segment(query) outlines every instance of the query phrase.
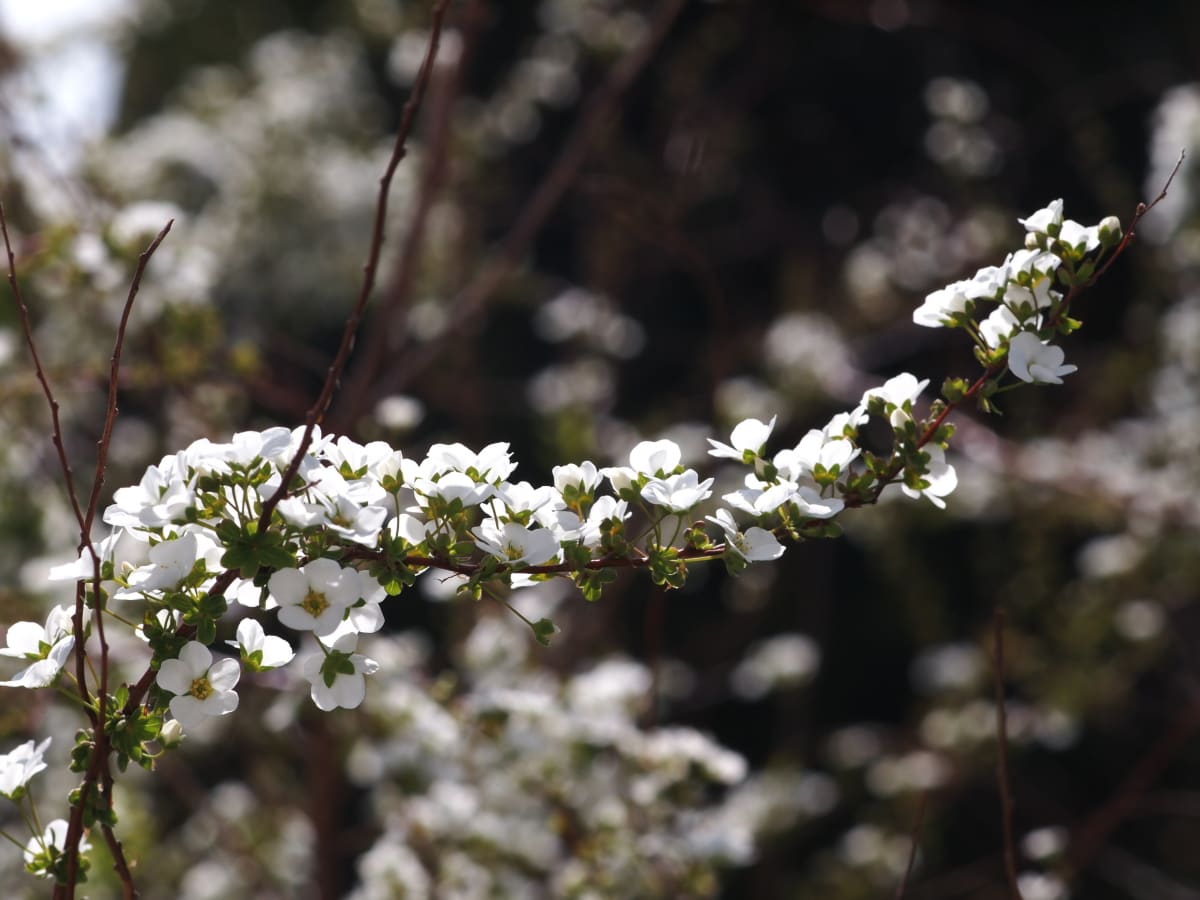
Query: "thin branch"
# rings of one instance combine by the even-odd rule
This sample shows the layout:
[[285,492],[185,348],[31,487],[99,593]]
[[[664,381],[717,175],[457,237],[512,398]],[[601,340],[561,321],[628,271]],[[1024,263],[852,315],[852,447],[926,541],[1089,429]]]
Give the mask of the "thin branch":
[[902,900],[907,889],[908,884],[915,866],[920,844],[920,835],[923,828],[925,815],[930,791],[926,790],[921,793],[918,803],[918,807],[910,835],[910,852],[905,871],[894,895],[894,900]]
[[375,384],[374,397],[404,388],[444,354],[446,343],[461,340],[463,329],[474,320],[527,250],[536,235],[577,177],[595,142],[614,114],[621,98],[652,59],[688,0],[663,0],[645,39],[614,66],[606,79],[587,100],[567,141],[500,244],[498,251],[484,263],[478,273],[458,294],[449,312],[447,325],[440,338],[408,350],[384,379]]
[[1017,881],[1016,860],[1013,832],[1013,804],[1009,770],[1007,720],[1005,692],[1005,671],[1004,642],[1005,614],[1003,609],[998,607],[995,612],[993,623],[995,660],[994,673],[995,697],[997,708],[997,741],[998,747],[997,770],[997,788],[1000,796],[1004,867],[1010,900],[1022,900]]
[[33,335],[27,307],[21,293],[16,273],[15,259],[7,227],[3,204],[0,204],[0,227],[7,255],[8,279],[20,320],[22,332],[34,363],[36,375],[50,410],[53,430],[52,441],[57,451],[60,467],[63,472],[69,500],[81,532],[85,532],[85,519],[75,486],[73,472],[66,455],[59,414],[59,405],[48,382]]
[[1087,867],[1111,834],[1130,813],[1147,790],[1162,774],[1200,729],[1200,696],[1196,696],[1182,708],[1173,721],[1131,769],[1123,780],[1101,806],[1094,810],[1074,832],[1068,853],[1068,861],[1074,876]]
[[338,351],[329,368],[319,395],[307,415],[302,439],[274,494],[264,502],[258,525],[260,533],[268,527],[273,511],[286,494],[313,439],[315,429],[325,415],[349,358],[363,313],[373,289],[385,235],[385,227],[391,182],[399,164],[407,154],[406,144],[413,121],[427,88],[438,48],[445,14],[449,0],[438,0],[432,12],[431,32],[428,46],[412,92],[404,108],[391,157],[380,182],[370,246],[358,298],[346,321]]
[[449,74],[431,79],[431,105],[426,112],[429,122],[422,175],[400,251],[385,293],[376,307],[372,321],[375,325],[367,330],[344,389],[331,413],[330,427],[334,432],[350,433],[371,399],[370,387],[387,361],[388,354],[403,337],[422,250],[428,235],[427,220],[449,172],[453,111],[461,90],[462,81],[476,42],[476,33],[483,17],[480,0],[473,0],[463,16],[465,37],[457,60]]
[[105,421],[100,439],[97,445],[97,464],[83,526],[84,530],[89,536],[97,509],[106,473],[108,452],[113,428],[117,414],[118,380],[122,353],[128,321],[143,276],[149,260],[170,231],[174,223],[172,218],[158,233],[146,250],[141,253],[130,285],[119,323],[111,360]]

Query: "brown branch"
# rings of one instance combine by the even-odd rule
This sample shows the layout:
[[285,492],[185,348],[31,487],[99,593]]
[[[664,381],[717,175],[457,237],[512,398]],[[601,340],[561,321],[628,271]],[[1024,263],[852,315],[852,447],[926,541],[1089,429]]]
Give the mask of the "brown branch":
[[390,187],[396,169],[407,154],[407,141],[412,124],[429,82],[438,48],[444,17],[449,0],[438,0],[433,9],[429,43],[411,95],[405,106],[391,156],[380,182],[368,257],[363,270],[363,278],[357,300],[345,324],[337,353],[327,372],[321,391],[307,414],[302,439],[274,494],[264,502],[258,525],[260,533],[269,526],[273,511],[286,494],[313,439],[315,429],[327,411],[349,358],[363,313],[373,289],[385,235],[385,228]]
[[484,262],[478,273],[458,294],[448,315],[448,322],[440,338],[408,350],[384,379],[375,385],[373,397],[399,390],[408,385],[446,352],[446,345],[462,339],[463,329],[475,319],[525,252],[540,229],[577,177],[595,142],[613,115],[621,98],[654,56],[685,4],[687,0],[663,0],[645,39],[612,68],[607,78],[588,98],[572,131],[549,170],[537,186],[493,256]]
[[1120,784],[1100,807],[1093,811],[1075,831],[1071,841],[1068,857],[1073,876],[1077,876],[1093,859],[1110,835],[1130,813],[1147,790],[1162,774],[1172,761],[1200,729],[1200,696],[1196,696],[1182,709],[1168,727],[1138,761]]
[[111,360],[105,421],[100,439],[97,445],[97,463],[91,492],[82,528],[89,536],[97,509],[106,473],[108,452],[113,428],[117,414],[118,380],[124,341],[129,317],[147,265],[151,257],[170,231],[174,223],[172,218],[160,231],[148,247],[140,255],[128,292],[119,323]]
[[452,131],[453,112],[475,44],[476,33],[483,14],[478,0],[473,1],[464,15],[466,36],[458,59],[448,75],[433,78],[430,85],[431,103],[428,113],[430,124],[422,176],[403,241],[386,293],[377,306],[373,321],[378,325],[367,329],[362,347],[330,417],[330,427],[333,432],[350,433],[371,399],[370,387],[378,376],[395,344],[401,342],[411,304],[412,291],[426,238],[428,217],[445,182],[450,162],[449,144]]
[[922,830],[930,791],[926,790],[921,793],[918,803],[918,807],[910,836],[910,852],[905,871],[894,895],[894,900],[902,900],[913,871],[918,854],[920,843],[920,834]]
[[997,770],[997,786],[1000,797],[1004,868],[1010,900],[1022,900],[1017,881],[1016,860],[1013,832],[1013,803],[1009,768],[1005,680],[1004,640],[1005,614],[1003,608],[997,607],[993,620],[995,660],[994,673],[995,699],[997,707],[997,741],[998,747]]
[[27,307],[21,293],[16,273],[15,259],[7,227],[3,204],[0,204],[0,227],[7,255],[8,279],[20,320],[22,333],[34,363],[36,375],[49,408],[53,427],[52,439],[64,477],[68,497],[81,533],[86,533],[86,520],[80,504],[75,486],[73,471],[67,458],[59,414],[59,405],[50,386],[35,343]]

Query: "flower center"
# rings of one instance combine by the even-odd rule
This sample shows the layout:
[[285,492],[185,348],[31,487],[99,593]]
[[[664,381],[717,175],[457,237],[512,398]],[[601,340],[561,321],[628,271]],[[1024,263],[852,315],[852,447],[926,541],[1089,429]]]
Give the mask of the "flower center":
[[314,618],[318,617],[331,606],[323,593],[311,589],[305,596],[299,605],[306,612]]
[[213,689],[206,675],[197,678],[193,680],[188,693],[192,696],[199,700],[203,700],[209,697],[213,693]]

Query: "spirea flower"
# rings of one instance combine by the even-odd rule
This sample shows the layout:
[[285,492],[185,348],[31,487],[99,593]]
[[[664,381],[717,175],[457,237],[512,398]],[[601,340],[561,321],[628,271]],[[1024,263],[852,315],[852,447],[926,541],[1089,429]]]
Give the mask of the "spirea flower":
[[1008,365],[1013,375],[1026,382],[1062,384],[1062,376],[1077,371],[1076,365],[1063,365],[1065,353],[1061,348],[1042,342],[1033,332],[1022,332],[1012,338],[1009,344]]
[[343,567],[333,560],[322,558],[311,561],[299,569],[291,568],[281,569],[272,574],[268,581],[268,589],[279,605],[278,618],[283,625],[299,631],[311,631],[318,636],[328,634],[335,630],[347,611],[361,596],[361,583],[357,570]]
[[711,495],[711,487],[715,479],[711,478],[700,481],[696,472],[690,469],[679,474],[650,480],[642,489],[641,496],[649,503],[666,508],[675,513],[680,513],[691,509]]
[[707,520],[719,526],[724,532],[727,546],[748,562],[764,561],[777,559],[783,555],[785,549],[772,533],[760,527],[752,526],[744,532],[738,529],[731,513],[724,509],[719,509],[714,516],[707,516]]
[[186,728],[196,727],[207,717],[225,715],[234,711],[240,700],[234,689],[240,677],[240,667],[237,660],[225,658],[213,663],[211,651],[198,641],[189,641],[181,650],[178,658],[162,661],[156,681],[159,687],[176,695],[169,703],[171,714]]
[[513,565],[544,563],[557,558],[560,549],[558,540],[552,532],[546,529],[531,529],[512,521],[499,526],[493,519],[486,519],[472,531],[476,538],[475,544],[485,552]]
[[365,696],[365,675],[372,674],[378,670],[378,663],[364,655],[352,652],[357,647],[358,634],[348,633],[340,636],[328,651],[311,655],[304,660],[302,668],[304,676],[311,684],[311,697],[316,706],[324,711],[340,708],[353,709],[361,704]]
[[52,739],[48,737],[35,746],[33,739],[27,741],[6,754],[0,755],[0,795],[13,800],[19,799],[28,783],[34,775],[46,768],[44,754]]
[[[36,835],[29,840],[24,847],[23,858],[26,867],[40,878],[56,878],[55,865],[65,851],[69,824],[66,820],[60,818],[49,821],[41,835]],[[85,854],[91,850],[91,843],[81,837],[78,847],[79,854]]]
[[[17,622],[9,627],[6,635],[7,647],[0,650],[0,655],[32,661],[30,665],[16,674],[12,679],[0,682],[0,686],[9,687],[38,688],[52,684],[65,664],[74,646],[72,615],[74,610],[68,606],[58,606],[51,610],[44,626],[33,622]],[[84,609],[84,622],[88,619],[91,611]]]
[[727,458],[744,461],[748,455],[752,458],[760,453],[773,430],[778,416],[773,416],[768,424],[754,418],[749,418],[741,422],[734,428],[728,445],[710,438],[706,439],[712,447],[708,454],[719,458]]
[[245,618],[239,624],[237,630],[237,639],[226,643],[240,650],[242,660],[253,672],[285,666],[294,656],[294,650],[288,642],[279,636],[266,635],[260,623],[253,618]]

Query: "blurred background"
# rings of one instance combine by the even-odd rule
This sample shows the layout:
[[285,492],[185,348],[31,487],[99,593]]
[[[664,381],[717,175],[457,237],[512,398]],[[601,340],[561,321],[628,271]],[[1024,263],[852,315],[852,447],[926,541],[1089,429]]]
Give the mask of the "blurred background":
[[[845,538],[790,547],[783,559],[731,579],[718,566],[694,567],[685,590],[664,594],[642,575],[622,576],[596,605],[552,584],[516,593],[512,603],[563,628],[548,650],[502,610],[453,598],[453,585],[429,578],[394,601],[370,654],[383,664],[361,709],[320,716],[285,673],[243,681],[241,709],[163,760],[157,776],[123,778],[118,810],[144,897],[731,897],[848,900],[894,896],[920,836],[904,898],[1004,898],[992,622],[1005,611],[1005,692],[1023,898],[1200,898],[1200,605],[1200,313],[1196,143],[1200,130],[1200,6],[1183,0],[1147,4],[762,1],[452,0],[426,99],[393,188],[380,284],[326,427],[361,440],[383,439],[419,458],[433,441],[510,442],[523,479],[544,484],[559,462],[621,463],[638,439],[668,437],[729,486],[704,444],[746,417],[780,416],[770,450],[786,447],[895,373],[971,377],[976,365],[964,335],[912,325],[923,296],[1022,245],[1018,219],[1062,196],[1068,216],[1089,225],[1154,197],[1185,148],[1183,169],[1120,263],[1072,309],[1086,326],[1064,346],[1079,371],[1060,388],[1027,388],[1001,396],[1002,417],[961,411],[950,455],[961,482],[946,511],[904,500],[845,514]],[[92,471],[114,330],[137,255],[171,216],[177,223],[148,268],[128,335],[107,490],[138,481],[145,467],[199,437],[303,421],[359,287],[378,182],[429,37],[430,4],[403,0],[113,0],[43,9],[0,3],[0,182],[38,343],[61,404],[76,472]],[[36,619],[68,596],[47,589],[46,567],[74,556],[75,534],[49,442],[45,407],[8,303],[0,307],[0,622]],[[53,732],[60,763],[80,722],[66,706],[14,692],[0,706],[2,745]],[[29,887],[14,851],[0,852],[0,879],[11,897]],[[102,847],[93,866],[94,896],[117,895]],[[38,798],[48,810],[72,785],[61,767]],[[131,673],[145,652],[128,640]]]

